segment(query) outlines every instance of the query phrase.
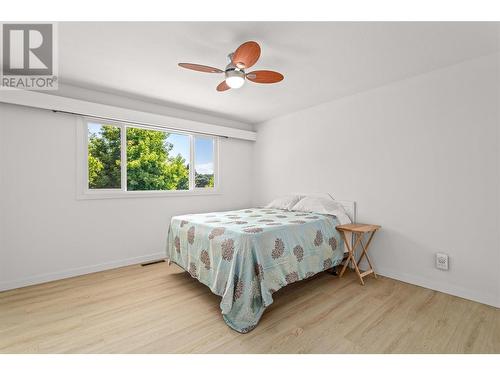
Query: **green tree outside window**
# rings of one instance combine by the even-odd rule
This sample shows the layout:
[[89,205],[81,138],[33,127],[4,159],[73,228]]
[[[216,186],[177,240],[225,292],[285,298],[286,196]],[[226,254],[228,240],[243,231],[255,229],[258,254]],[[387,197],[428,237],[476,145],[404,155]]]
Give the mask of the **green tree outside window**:
[[[126,132],[127,147],[126,151],[127,157],[127,190],[189,190],[189,166],[181,155],[170,155],[174,145],[168,141],[169,133],[159,131],[127,127]],[[121,188],[121,149],[120,128],[115,126],[103,125],[97,134],[93,133],[89,135],[88,156],[89,188],[93,189],[112,188]]]

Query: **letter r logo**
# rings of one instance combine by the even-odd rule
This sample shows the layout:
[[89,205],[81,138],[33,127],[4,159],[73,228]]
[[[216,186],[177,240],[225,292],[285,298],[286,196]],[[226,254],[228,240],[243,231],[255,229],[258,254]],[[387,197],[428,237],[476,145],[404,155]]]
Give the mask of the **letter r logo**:
[[52,24],[3,24],[3,75],[52,75],[53,71],[53,33]]

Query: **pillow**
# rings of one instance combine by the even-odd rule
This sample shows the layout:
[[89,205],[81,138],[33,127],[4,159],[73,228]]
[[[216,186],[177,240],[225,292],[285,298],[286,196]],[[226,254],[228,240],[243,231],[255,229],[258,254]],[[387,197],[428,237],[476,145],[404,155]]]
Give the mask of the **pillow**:
[[325,197],[306,196],[294,205],[291,210],[296,211],[311,212],[336,216],[340,223],[341,224],[346,224],[351,223],[351,221],[342,205],[338,202],[332,199],[324,198]]
[[270,208],[287,210],[291,210],[293,206],[303,198],[303,196],[301,195],[297,195],[293,194],[295,195],[288,195],[277,198],[272,201],[267,205],[266,204],[265,208]]

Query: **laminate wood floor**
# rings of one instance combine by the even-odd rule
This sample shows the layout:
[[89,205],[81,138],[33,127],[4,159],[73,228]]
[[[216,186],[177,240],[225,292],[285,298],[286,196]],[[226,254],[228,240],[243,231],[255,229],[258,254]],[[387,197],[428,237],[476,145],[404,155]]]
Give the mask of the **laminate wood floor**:
[[178,267],[161,263],[145,267],[136,265],[18,289],[0,293],[0,352],[5,353],[500,353],[500,309],[382,277],[376,280],[368,276],[364,288],[360,285],[351,271],[342,279],[324,273],[282,289],[274,295],[275,302],[266,312],[256,329],[244,335],[231,330],[223,321],[219,307],[220,299]]

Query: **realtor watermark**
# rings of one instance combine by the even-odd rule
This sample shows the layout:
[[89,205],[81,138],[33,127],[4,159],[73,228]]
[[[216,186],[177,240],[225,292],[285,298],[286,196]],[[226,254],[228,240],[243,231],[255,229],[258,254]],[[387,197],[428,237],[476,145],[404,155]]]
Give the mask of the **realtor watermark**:
[[1,23],[1,54],[0,89],[15,88],[29,90],[56,90],[58,86],[57,28],[55,23]]

